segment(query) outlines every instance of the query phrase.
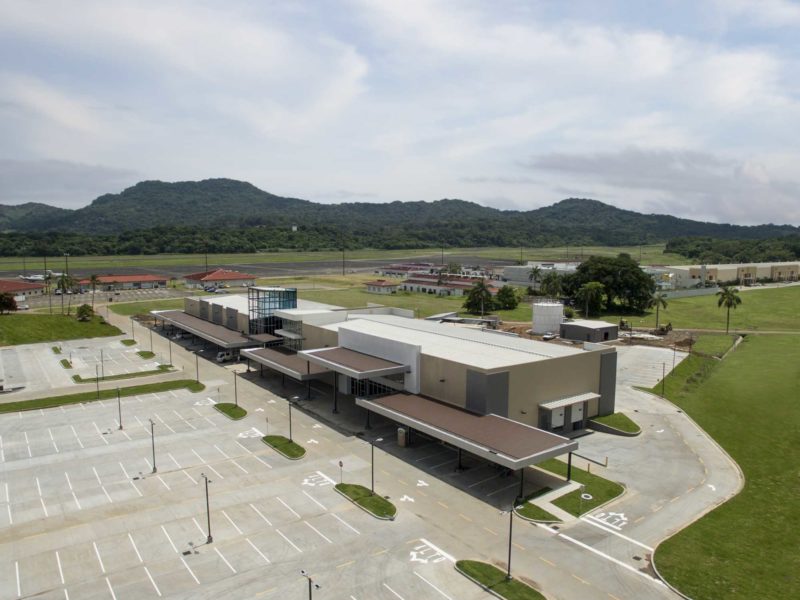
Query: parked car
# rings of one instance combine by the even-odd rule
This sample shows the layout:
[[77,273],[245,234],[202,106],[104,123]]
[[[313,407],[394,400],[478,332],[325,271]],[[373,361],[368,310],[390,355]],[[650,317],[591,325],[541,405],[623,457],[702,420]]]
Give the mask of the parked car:
[[543,341],[549,341],[554,339],[559,336],[552,332],[545,332],[542,337]]
[[217,289],[212,293],[221,294],[227,294],[228,292],[227,290],[223,289]]
[[221,363],[233,360],[236,358],[234,352],[230,350],[222,351],[217,353],[216,358],[216,362]]
[[30,308],[30,306],[26,304],[18,304],[17,306],[17,310],[29,310]]

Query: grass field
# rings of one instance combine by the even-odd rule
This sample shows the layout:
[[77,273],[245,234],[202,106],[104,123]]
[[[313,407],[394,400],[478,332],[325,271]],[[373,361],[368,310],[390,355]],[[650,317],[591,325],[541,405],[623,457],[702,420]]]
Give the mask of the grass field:
[[243,408],[233,403],[214,403],[214,408],[231,419],[232,420],[239,420],[243,418],[247,415],[247,411]]
[[337,490],[351,499],[357,504],[378,518],[388,519],[394,517],[397,511],[395,505],[390,502],[378,494],[373,494],[369,488],[356,484],[341,483],[334,486]]
[[[800,286],[769,288],[740,292],[742,304],[731,311],[730,331],[800,331],[800,318],[798,318],[798,305],[800,305]],[[668,307],[660,310],[660,324],[671,322],[675,329],[710,329],[725,330],[726,309],[717,307],[717,296],[703,296],[668,300]],[[621,318],[627,319],[635,327],[655,328],[655,309],[640,316],[632,316],[609,313],[601,316],[601,319],[615,323]]]
[[283,436],[279,435],[268,435],[261,438],[266,445],[268,445],[287,458],[295,460],[303,457],[306,453],[305,448]]
[[737,336],[721,334],[701,334],[692,347],[693,351],[713,356],[722,357],[735,341]]
[[[583,490],[578,489],[554,500],[552,504],[575,516],[579,516],[599,506],[620,495],[624,492],[624,488],[619,484],[594,474],[578,468],[573,463],[572,472],[572,480],[583,485]],[[567,473],[567,463],[554,459],[549,459],[535,465],[538,467],[564,477]],[[592,498],[587,500],[582,499],[581,494],[589,494]]]
[[544,596],[529,586],[515,579],[506,580],[506,572],[490,564],[484,562],[468,560],[460,560],[455,564],[458,570],[478,581],[497,595],[507,600],[545,600]]
[[[648,264],[688,264],[688,260],[678,255],[664,253],[664,243],[640,246],[612,247],[598,246],[584,247],[512,248],[444,248],[444,261],[448,262],[451,257],[470,256],[502,260],[579,260],[593,255],[614,256],[625,251],[638,261],[641,256],[642,262]],[[85,256],[70,257],[70,268],[85,270],[110,271],[122,267],[159,268],[165,269],[171,266],[204,265],[205,259],[204,254],[162,254],[158,255]],[[340,261],[342,256],[340,250],[313,252],[286,251],[267,253],[229,254],[208,254],[208,264],[217,265],[266,264],[280,262]],[[369,249],[346,251],[346,262],[368,259],[398,260],[426,256],[433,260],[441,260],[442,250],[435,248],[407,250],[381,250]],[[23,272],[23,267],[30,271],[44,271],[44,262],[41,257],[26,257],[24,266],[22,257],[2,257],[0,261],[0,270]],[[48,267],[54,268],[54,262],[51,256]],[[349,266],[355,268],[357,263]]]
[[750,336],[722,362],[693,356],[679,365],[676,376],[667,378],[667,396],[688,414],[731,454],[744,472],[746,484],[741,493],[697,522],[660,545],[655,556],[660,573],[681,591],[697,600],[728,599],[777,599],[800,598],[800,530],[795,526],[800,495],[800,401],[800,337],[792,335]]
[[112,325],[101,322],[101,317],[94,317],[90,321],[80,322],[74,316],[31,314],[9,314],[0,316],[0,345],[11,345],[101,337],[121,335],[121,331]]
[[[81,393],[4,403],[0,403],[0,413],[6,413],[47,408],[113,398],[117,398],[117,388],[100,390],[99,395],[95,390]],[[205,389],[204,385],[193,380],[174,380],[162,382],[118,388],[121,397],[133,396],[143,394],[182,389],[187,389],[192,392],[199,392]]]
[[600,417],[594,417],[591,420],[608,426],[627,433],[637,433],[641,431],[640,427],[631,419],[626,415],[622,413],[613,413],[613,414]]

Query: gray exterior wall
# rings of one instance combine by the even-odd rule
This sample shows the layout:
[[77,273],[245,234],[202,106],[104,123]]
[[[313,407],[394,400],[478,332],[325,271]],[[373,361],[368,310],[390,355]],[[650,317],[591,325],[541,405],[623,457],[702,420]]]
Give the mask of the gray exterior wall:
[[489,374],[467,369],[466,404],[466,409],[479,414],[494,414],[505,417],[508,415],[509,371]]
[[601,354],[599,392],[601,396],[598,407],[598,416],[602,416],[612,414],[615,410],[616,373],[617,371],[617,353],[615,351]]
[[605,341],[616,340],[618,337],[618,326],[612,325],[598,329],[586,327],[572,323],[561,323],[560,330],[560,336],[565,339],[595,343]]

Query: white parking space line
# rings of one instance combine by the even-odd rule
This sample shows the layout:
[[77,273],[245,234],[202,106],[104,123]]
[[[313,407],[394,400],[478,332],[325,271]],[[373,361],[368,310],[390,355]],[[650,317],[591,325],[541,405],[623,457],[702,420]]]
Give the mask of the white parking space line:
[[315,527],[307,521],[304,521],[304,523],[326,541],[331,544],[334,543],[328,537],[323,534]]
[[152,576],[146,566],[144,568],[143,566],[145,573],[146,573],[158,596],[161,597],[162,595]]
[[230,460],[230,456],[228,455],[222,450],[217,446],[219,445],[214,444],[214,448],[225,458]]
[[240,535],[243,535],[243,532],[241,530],[229,516],[223,509],[221,512],[234,528]]
[[157,479],[165,486],[168,491],[171,491],[171,489],[169,485],[164,481],[160,475],[157,475]]
[[132,480],[128,482],[130,483],[130,484],[140,497],[144,497],[142,493]]
[[192,429],[195,430],[198,429],[188,421],[181,415],[177,411],[173,409],[172,412],[187,425]]
[[218,548],[215,547],[214,550],[223,561],[230,569],[235,575],[237,572],[236,570],[221,553]]
[[130,532],[128,532],[128,537],[135,552],[140,563],[144,563],[133,538]]
[[68,486],[69,489],[77,506],[78,510],[82,509],[77,497],[73,489],[68,473],[65,470],[65,475]]
[[322,509],[327,511],[326,507],[323,505],[306,491],[302,490],[303,494],[305,495]]
[[168,452],[167,454],[172,461],[174,462],[178,469],[182,469],[182,467],[174,457],[171,453]]
[[272,525],[270,521],[261,513],[261,511],[251,503],[249,505],[261,518],[263,520],[271,527]]
[[604,524],[596,522],[590,514],[588,518],[582,517],[581,520],[587,523],[605,531],[651,552],[655,552],[653,548],[648,546],[643,543],[622,534],[608,527],[604,526]]
[[276,499],[293,514],[296,518],[301,519],[302,517],[294,510],[279,497],[276,496]]
[[154,415],[166,428],[170,430],[170,432],[175,433],[175,430],[169,425],[156,413],[154,413]]
[[198,585],[200,584],[199,580],[198,579],[192,570],[186,562],[182,556],[178,556],[183,564],[189,573]]
[[118,463],[121,468],[126,479],[130,479],[130,477],[124,466],[121,462],[118,462]]
[[251,454],[251,458],[255,459],[260,462],[267,467],[271,469],[273,468],[272,465],[271,465],[257,455],[255,454]]
[[510,489],[519,487],[519,483],[515,482],[506,486],[493,491],[485,495],[488,497],[492,496]]
[[20,577],[18,561],[15,561],[15,570],[16,576],[17,594],[20,599],[22,596]]
[[276,532],[295,549],[299,552],[304,552],[279,530],[275,529]]
[[559,533],[557,535],[561,538],[573,543],[614,563],[632,572],[637,574],[658,585],[665,585],[661,581],[617,559],[575,539],[563,534]]
[[104,436],[97,425],[93,420],[92,423],[97,432],[100,437],[104,442],[107,446],[109,443],[105,436]]
[[95,542],[92,542],[98,561],[100,565],[101,571],[104,575],[106,573],[102,559],[97,546]]
[[248,471],[243,467],[236,462],[237,461],[233,459],[232,458],[230,462],[233,464],[246,474],[249,474],[249,471]]
[[499,476],[500,475],[496,474],[476,482],[467,486],[468,488],[472,488],[492,480],[499,477]]
[[81,448],[82,448],[83,450],[84,446],[77,433],[74,427],[75,426],[70,425],[70,427],[76,440]]
[[432,583],[427,579],[421,575],[417,571],[413,571],[415,575],[435,590],[445,598],[449,600],[453,600],[453,599]]
[[192,520],[195,525],[203,536],[207,536],[207,532],[204,530],[202,528],[196,519],[197,518],[192,517]]
[[382,587],[384,587],[396,597],[401,600],[406,600],[387,584],[385,582],[381,584],[384,586]]
[[60,559],[59,552],[55,550],[55,553],[57,564],[60,580],[62,585],[66,584],[65,583],[65,579],[64,576]]
[[267,564],[270,564],[270,560],[257,548],[249,538],[245,538],[246,542],[260,555]]
[[27,431],[24,431],[24,436],[29,456],[29,458],[32,458],[32,454],[31,449],[29,444],[29,440],[28,436]]
[[190,480],[191,481],[196,485],[198,484],[198,480],[197,480],[190,475],[187,471],[182,471]]
[[[167,531],[164,525],[161,525],[161,529],[169,542],[173,550],[177,553],[178,553],[178,551]],[[188,565],[187,568],[188,570]]]
[[353,531],[360,536],[360,532],[355,528],[345,521],[340,517],[334,513],[330,513],[330,514],[344,525]]
[[60,453],[59,449],[55,441],[54,437],[50,428],[48,426],[48,431],[51,441],[52,444],[56,452],[56,453]]
[[95,467],[93,465],[92,469],[94,473],[99,485],[101,486],[103,485],[98,473]]
[[117,600],[112,586],[110,581],[108,577],[106,577],[105,580],[107,584],[112,597],[112,600]]
[[43,498],[42,495],[40,484],[38,477],[35,478],[38,493],[45,517],[49,517],[48,511]]

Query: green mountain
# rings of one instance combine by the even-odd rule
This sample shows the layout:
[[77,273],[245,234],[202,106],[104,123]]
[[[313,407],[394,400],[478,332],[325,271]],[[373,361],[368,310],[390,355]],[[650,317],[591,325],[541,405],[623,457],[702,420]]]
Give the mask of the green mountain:
[[495,246],[600,245],[625,245],[659,242],[683,236],[754,240],[799,234],[800,228],[787,225],[742,226],[701,222],[664,215],[646,215],[618,208],[595,200],[570,198],[544,208],[528,211],[504,211],[456,199],[411,202],[323,204],[269,194],[248,183],[227,179],[212,179],[196,182],[144,181],[118,194],[104,194],[85,207],[74,211],[37,204],[0,207],[0,228],[7,233],[0,237],[0,254],[27,252],[22,246],[46,245],[72,249],[76,253],[134,253],[203,251],[236,252],[283,248],[317,249],[341,246],[386,248]]

